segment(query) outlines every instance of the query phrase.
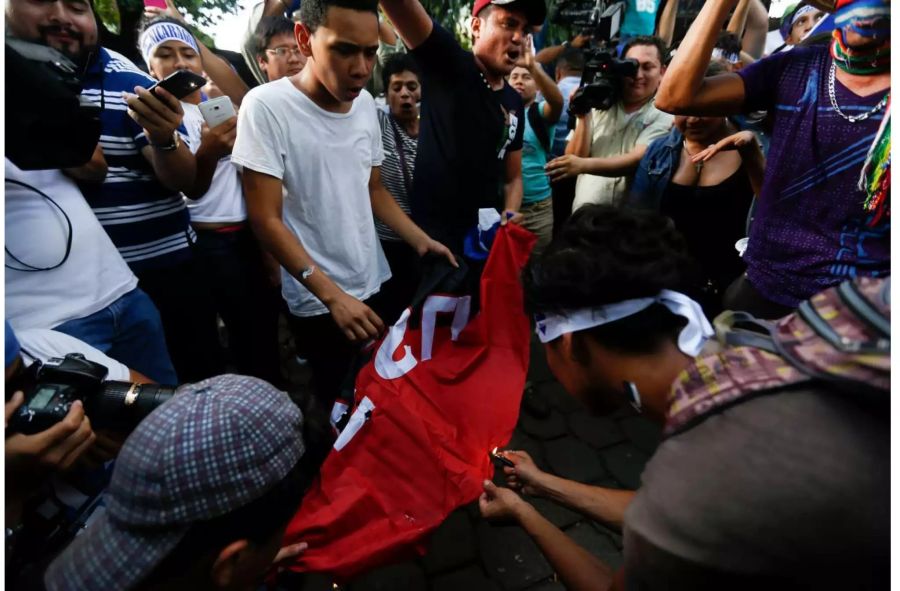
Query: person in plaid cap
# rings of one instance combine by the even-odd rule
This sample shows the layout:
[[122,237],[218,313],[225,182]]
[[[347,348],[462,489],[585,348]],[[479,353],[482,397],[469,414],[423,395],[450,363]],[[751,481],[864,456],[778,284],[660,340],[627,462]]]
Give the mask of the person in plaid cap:
[[[303,433],[304,415],[288,396],[262,380],[243,376],[224,375],[179,388],[178,394],[147,417],[130,436],[120,452],[106,496],[106,510],[50,565],[43,580],[48,590],[249,588],[258,583],[275,559],[286,526],[304,494],[307,471]],[[304,545],[289,549],[296,554]]]

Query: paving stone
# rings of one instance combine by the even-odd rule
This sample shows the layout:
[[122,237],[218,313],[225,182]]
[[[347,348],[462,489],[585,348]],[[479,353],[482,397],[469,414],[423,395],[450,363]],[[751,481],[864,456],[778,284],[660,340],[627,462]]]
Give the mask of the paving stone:
[[596,528],[586,523],[579,523],[565,530],[565,531],[573,540],[616,571],[622,564],[623,560],[621,552],[611,538],[602,533]]
[[624,443],[606,448],[600,451],[607,469],[611,475],[627,489],[636,490],[641,485],[640,478],[649,456],[629,443]]
[[522,410],[533,417],[541,419],[549,416],[551,409],[549,402],[537,393],[533,385],[528,383],[524,391],[522,401]]
[[539,497],[527,497],[527,500],[537,509],[539,513],[556,526],[562,529],[570,526],[583,519],[583,515],[559,504],[547,499]]
[[532,436],[543,440],[547,440],[561,437],[567,433],[567,427],[565,419],[563,415],[556,411],[551,411],[548,417],[543,419],[536,418],[524,413],[519,417],[519,426],[523,431]]
[[425,572],[430,575],[436,573],[450,570],[477,560],[475,532],[470,518],[466,510],[461,508],[451,513],[448,517],[433,533],[428,543],[427,551],[422,561]]
[[564,389],[562,385],[555,381],[539,384],[535,387],[537,394],[549,402],[549,404],[564,414],[567,414],[575,411],[584,410],[584,406]]
[[278,575],[275,587],[275,591],[334,591],[333,583],[331,577],[323,573],[298,573],[286,571]]
[[479,566],[475,565],[471,565],[463,569],[443,574],[435,577],[431,584],[431,591],[500,591],[500,585],[489,578]]
[[643,416],[639,415],[622,419],[618,424],[627,437],[638,449],[652,455],[655,451],[659,444],[661,439],[662,429],[660,425]]
[[547,460],[553,473],[561,477],[584,483],[592,482],[602,478],[607,475],[597,450],[571,436],[559,439],[546,442],[544,447]]
[[349,591],[395,591],[401,589],[407,591],[425,591],[427,588],[424,570],[420,566],[412,562],[405,562],[375,569],[361,576],[345,587]]
[[554,580],[548,580],[539,583],[533,586],[527,588],[526,591],[565,591],[565,586],[561,582]]
[[623,538],[621,532],[615,530],[608,526],[597,522],[591,521],[590,524],[603,534],[610,538],[618,549],[621,551],[623,547]]
[[483,564],[489,576],[496,581],[507,591],[518,591],[553,575],[553,571],[546,559],[525,531],[517,525],[499,525],[481,521],[476,530]]
[[567,416],[569,428],[574,435],[583,441],[596,448],[603,448],[623,441],[625,437],[622,431],[613,420],[606,417],[600,417],[591,415],[586,412],[574,412]]

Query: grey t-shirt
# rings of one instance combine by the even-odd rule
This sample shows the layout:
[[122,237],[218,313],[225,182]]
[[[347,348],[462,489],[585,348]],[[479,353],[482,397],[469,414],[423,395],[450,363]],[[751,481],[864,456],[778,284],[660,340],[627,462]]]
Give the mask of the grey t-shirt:
[[822,391],[808,385],[754,398],[713,415],[695,427],[668,439],[661,445],[643,474],[643,485],[625,515],[625,570],[629,589],[733,589],[791,582],[791,588],[832,588],[852,581],[850,588],[865,588],[889,576],[890,421],[848,400],[848,395]]

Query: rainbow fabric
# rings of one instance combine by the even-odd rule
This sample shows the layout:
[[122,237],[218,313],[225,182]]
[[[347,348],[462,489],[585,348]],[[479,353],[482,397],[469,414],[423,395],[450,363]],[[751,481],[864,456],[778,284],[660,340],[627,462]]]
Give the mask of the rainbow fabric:
[[884,218],[890,216],[890,177],[891,155],[890,95],[889,95],[885,114],[872,145],[869,150],[859,179],[859,188],[866,192],[865,210],[873,214],[868,225],[875,226]]

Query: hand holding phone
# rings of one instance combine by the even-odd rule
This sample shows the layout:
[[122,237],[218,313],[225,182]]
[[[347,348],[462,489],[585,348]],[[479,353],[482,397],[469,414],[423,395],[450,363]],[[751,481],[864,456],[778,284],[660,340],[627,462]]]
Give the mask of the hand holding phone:
[[205,121],[210,128],[215,128],[235,115],[235,111],[232,103],[229,97],[225,96],[221,96],[206,101],[198,105],[198,107]]
[[151,86],[148,90],[152,93],[158,86],[164,89],[180,100],[203,87],[206,83],[206,79],[198,75],[186,70],[177,70],[162,80]]

